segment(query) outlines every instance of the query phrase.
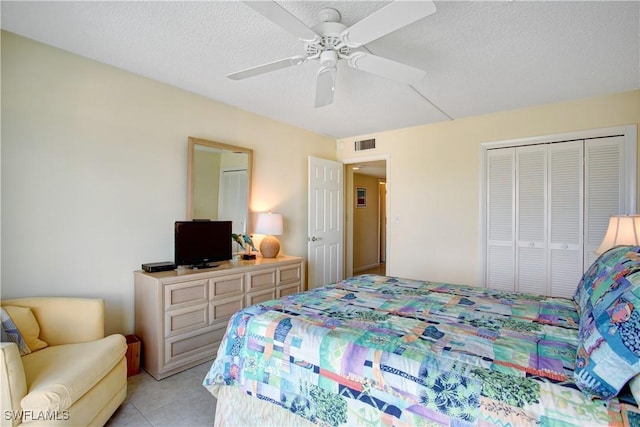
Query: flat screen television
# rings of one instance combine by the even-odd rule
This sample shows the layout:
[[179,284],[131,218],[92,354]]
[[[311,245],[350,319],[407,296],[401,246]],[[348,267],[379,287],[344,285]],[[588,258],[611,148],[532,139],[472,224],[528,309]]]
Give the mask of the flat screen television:
[[179,266],[189,266],[192,268],[208,268],[217,266],[219,262],[228,260],[232,258],[232,221],[197,221],[175,221],[175,264]]

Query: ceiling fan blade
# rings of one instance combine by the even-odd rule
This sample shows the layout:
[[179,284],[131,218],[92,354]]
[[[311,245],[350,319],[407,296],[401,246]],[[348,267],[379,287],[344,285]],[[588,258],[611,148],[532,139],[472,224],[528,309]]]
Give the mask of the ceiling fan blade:
[[263,15],[268,19],[286,30],[301,40],[309,42],[318,41],[320,36],[303,23],[300,20],[278,4],[273,1],[262,1],[245,1],[244,3]]
[[372,73],[389,79],[408,84],[414,84],[420,81],[426,75],[425,71],[382,57],[362,52],[356,52],[348,57],[348,65],[356,69]]
[[321,68],[318,72],[316,91],[315,107],[321,107],[332,103],[333,101],[335,89],[335,85],[336,67],[327,67],[325,68]]
[[342,40],[347,46],[354,47],[359,47],[399,29],[425,17],[432,14],[437,10],[432,0],[415,0],[413,1],[396,1],[386,6],[365,18],[343,31],[341,35]]
[[235,80],[239,80],[274,71],[292,66],[296,66],[305,62],[306,58],[302,56],[295,56],[289,58],[283,59],[268,63],[253,67],[233,73],[227,75],[228,78]]

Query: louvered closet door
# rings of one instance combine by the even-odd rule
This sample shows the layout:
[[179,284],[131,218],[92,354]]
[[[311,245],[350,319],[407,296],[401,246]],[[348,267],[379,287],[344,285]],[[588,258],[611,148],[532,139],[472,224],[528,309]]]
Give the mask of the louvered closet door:
[[548,219],[549,227],[548,238],[549,280],[550,290],[546,293],[554,296],[560,296],[569,297],[573,295],[583,271],[583,141],[549,144],[549,206]]
[[515,258],[514,237],[515,233],[514,220],[515,198],[515,148],[510,148],[491,150],[487,152],[487,275],[486,280],[487,286],[494,289],[509,290],[514,290],[515,266],[514,262]]
[[516,270],[516,282],[515,291],[542,294],[547,293],[547,263],[546,259],[547,251],[547,214],[546,196],[547,186],[547,145],[535,145],[534,146],[520,147],[516,148],[516,233],[517,237]]
[[587,269],[597,258],[595,252],[603,238],[607,229],[610,216],[624,213],[624,160],[623,156],[624,138],[619,136],[586,140],[585,145],[585,231],[584,235],[585,241],[585,249],[583,270]]

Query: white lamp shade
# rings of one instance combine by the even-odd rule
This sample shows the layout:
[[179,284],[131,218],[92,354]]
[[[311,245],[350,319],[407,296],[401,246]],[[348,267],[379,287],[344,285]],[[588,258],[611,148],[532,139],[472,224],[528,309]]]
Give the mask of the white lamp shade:
[[640,215],[624,215],[622,216],[612,216],[610,219],[608,228],[602,242],[595,253],[599,255],[616,246],[625,245],[640,245]]
[[281,214],[273,213],[258,213],[256,218],[255,233],[259,234],[270,235],[282,235],[283,231],[283,218]]

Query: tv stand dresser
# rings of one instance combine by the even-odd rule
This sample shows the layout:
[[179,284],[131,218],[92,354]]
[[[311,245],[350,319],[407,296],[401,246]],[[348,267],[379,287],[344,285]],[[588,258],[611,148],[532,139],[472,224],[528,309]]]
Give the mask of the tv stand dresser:
[[195,270],[188,268],[154,273],[135,271],[135,333],[142,341],[143,368],[157,380],[164,378],[215,358],[220,342],[224,335],[228,321],[235,312],[244,307],[305,290],[305,263],[303,258],[292,256],[279,256],[275,258],[258,258],[254,260],[221,263],[218,267]]

